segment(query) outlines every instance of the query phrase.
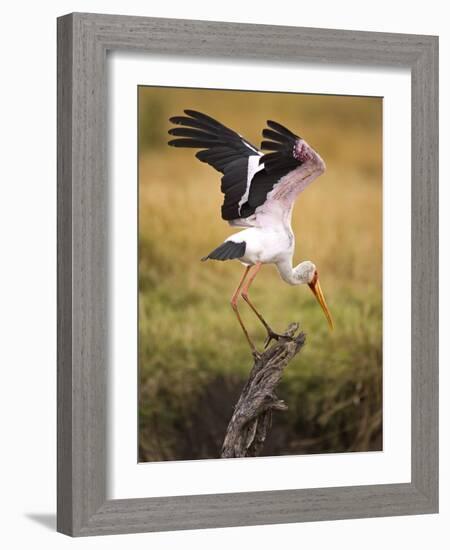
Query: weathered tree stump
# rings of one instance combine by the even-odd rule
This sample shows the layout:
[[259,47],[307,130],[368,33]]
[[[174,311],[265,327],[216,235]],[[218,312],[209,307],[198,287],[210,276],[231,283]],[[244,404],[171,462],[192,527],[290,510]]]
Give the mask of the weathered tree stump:
[[278,399],[274,392],[288,363],[296,356],[305,343],[305,334],[301,331],[296,335],[299,328],[297,323],[289,325],[282,338],[266,350],[254,363],[247,381],[241,393],[228,426],[221,453],[221,458],[257,456],[261,451],[271,426],[272,411],[282,411],[288,409],[284,401]]

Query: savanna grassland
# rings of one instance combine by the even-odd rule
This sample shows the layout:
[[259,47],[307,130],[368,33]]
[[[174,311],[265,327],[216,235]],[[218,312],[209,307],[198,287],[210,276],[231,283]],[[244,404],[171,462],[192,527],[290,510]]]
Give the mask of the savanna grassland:
[[[289,411],[277,414],[263,454],[271,455],[380,450],[382,444],[382,99],[370,98],[234,92],[144,87],[139,91],[139,352],[140,386],[139,393],[140,461],[151,461],[218,457],[228,421],[252,363],[250,351],[228,301],[244,269],[237,261],[200,263],[200,259],[236,230],[220,219],[220,174],[194,158],[195,150],[167,147],[168,118],[189,108],[206,112],[259,146],[266,119],[275,119],[306,139],[324,158],[328,170],[298,198],[293,215],[293,227],[296,238],[295,264],[307,259],[317,264],[323,289],[336,324],[331,334],[322,311],[307,287],[290,287],[281,280],[274,266],[265,266],[252,287],[253,300],[276,331],[296,320],[307,334],[307,345],[286,370],[277,395],[288,403]],[[264,330],[244,302],[239,306],[246,325],[261,349],[265,335]]]

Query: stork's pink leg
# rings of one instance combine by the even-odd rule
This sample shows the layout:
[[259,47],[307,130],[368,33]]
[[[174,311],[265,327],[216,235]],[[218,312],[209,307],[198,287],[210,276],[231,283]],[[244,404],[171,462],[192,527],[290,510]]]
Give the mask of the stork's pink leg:
[[260,356],[255,345],[251,339],[239,313],[237,303],[240,295],[241,289],[250,270],[252,266],[247,266],[238,286],[235,291],[231,299],[231,305],[235,313],[243,331],[252,351],[252,354],[256,357]]
[[241,292],[241,295],[259,319],[266,329],[268,335],[265,344],[266,348],[272,339],[276,339],[277,340],[284,336],[274,332],[253,304],[250,299],[248,295],[249,289],[252,283],[259,271],[263,264],[259,262],[255,266],[250,277],[243,285]]
[[263,317],[258,311],[251,301],[248,295],[249,289],[256,276],[262,267],[262,263],[258,262],[255,266],[251,275],[245,284],[243,284],[241,294],[243,298],[247,303],[260,320],[268,332],[272,331],[270,327]]

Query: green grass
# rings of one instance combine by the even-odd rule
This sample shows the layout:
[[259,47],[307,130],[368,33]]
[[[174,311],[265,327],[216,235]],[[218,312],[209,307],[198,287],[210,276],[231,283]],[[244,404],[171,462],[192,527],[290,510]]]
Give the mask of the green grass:
[[[140,460],[167,460],[217,457],[233,406],[252,363],[248,347],[228,301],[244,269],[238,262],[199,262],[200,258],[235,231],[220,219],[219,175],[193,157],[192,151],[174,150],[164,145],[168,117],[188,107],[201,109],[235,127],[254,141],[267,113],[297,130],[321,152],[329,169],[298,199],[292,220],[297,243],[294,263],[310,258],[318,266],[322,287],[335,320],[336,330],[330,334],[322,311],[307,287],[291,287],[282,282],[274,266],[264,266],[251,289],[252,299],[275,330],[283,330],[291,321],[298,321],[307,335],[307,345],[285,371],[278,396],[288,402],[289,411],[275,415],[273,428],[264,454],[279,454],[370,450],[381,449],[382,357],[381,246],[381,110],[379,101],[371,99],[260,94],[249,112],[247,95],[222,92],[222,101],[218,101],[217,92],[171,91],[147,88],[141,92],[141,118],[139,274]],[[245,322],[260,348],[266,334],[244,302],[239,305]],[[231,111],[217,105],[234,106]],[[152,132],[143,130],[153,123]]]

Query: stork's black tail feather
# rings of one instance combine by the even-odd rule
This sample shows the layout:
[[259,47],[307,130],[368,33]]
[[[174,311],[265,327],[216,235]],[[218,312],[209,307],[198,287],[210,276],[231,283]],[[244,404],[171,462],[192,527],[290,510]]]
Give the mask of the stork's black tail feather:
[[236,243],[230,240],[225,242],[211,252],[206,256],[201,259],[201,261],[205,261],[209,259],[217,260],[221,261],[240,258],[245,255],[246,246],[246,242]]

